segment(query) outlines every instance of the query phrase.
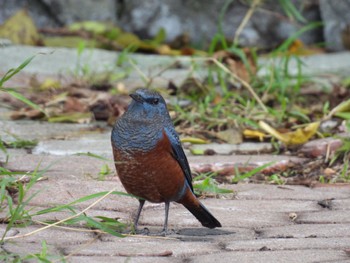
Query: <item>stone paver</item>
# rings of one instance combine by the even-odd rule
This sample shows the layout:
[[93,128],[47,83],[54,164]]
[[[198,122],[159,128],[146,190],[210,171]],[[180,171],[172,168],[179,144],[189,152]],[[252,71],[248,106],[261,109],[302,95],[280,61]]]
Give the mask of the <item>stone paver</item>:
[[[242,262],[350,262],[350,185],[316,185],[312,188],[286,185],[264,185],[240,183],[219,185],[235,192],[215,198],[208,197],[200,199],[224,226],[219,229],[206,229],[180,204],[171,204],[169,226],[175,232],[167,237],[147,236],[128,236],[121,238],[83,228],[78,222],[74,229],[58,227],[46,229],[33,234],[28,234],[43,227],[39,222],[63,220],[71,215],[69,210],[33,216],[34,224],[24,227],[13,227],[6,236],[12,238],[1,245],[0,252],[26,255],[42,251],[42,241],[46,241],[49,255],[53,256],[52,261],[60,262],[65,258],[67,262]],[[31,151],[8,149],[9,161],[4,166],[9,169],[24,172],[37,170],[43,173],[44,179],[33,186],[27,194],[28,197],[35,194],[28,202],[26,209],[32,213],[56,205],[67,204],[87,195],[113,190],[125,192],[119,180],[115,175],[109,140],[111,128],[101,123],[87,124],[52,124],[29,121],[9,121],[0,115],[0,137],[5,140],[13,140],[12,133],[24,139],[38,139],[40,144]],[[304,158],[258,154],[268,150],[268,145],[258,149],[247,144],[236,147],[223,145],[215,149],[220,153],[228,155],[202,156],[189,156],[190,165],[194,171],[213,170],[230,174],[236,167],[243,171],[273,161],[276,165],[269,170],[281,169],[294,163],[303,164]],[[50,49],[12,46],[0,49],[0,72],[19,65],[30,54],[44,51],[47,55],[38,55],[31,66],[25,69],[26,73],[55,74],[65,71],[74,71],[77,55],[75,50],[58,49],[50,55]],[[126,195],[110,195],[85,212],[90,217],[102,216],[116,218],[127,224],[131,223],[139,202]],[[342,58],[335,70],[348,70],[349,53],[327,55],[327,62],[322,55],[303,59],[310,68],[309,74],[327,72],[332,64]],[[159,232],[162,228],[164,217],[164,204],[146,204],[140,219],[140,227],[148,227],[151,233]],[[105,51],[97,51],[90,56],[83,54],[82,61],[100,71],[115,62],[118,54]],[[174,58],[164,57],[154,60],[154,56],[133,55],[141,69],[155,72],[174,62]],[[187,76],[190,63],[189,58],[180,58],[184,67],[180,70],[172,69],[159,78],[164,82],[174,78],[179,82]],[[75,204],[76,212],[82,211],[97,199]],[[107,164],[112,172],[100,180],[99,173]],[[75,154],[89,152],[107,158],[101,159]],[[141,82],[135,71],[127,81]],[[0,218],[6,217],[6,208],[0,211]],[[248,151],[249,155],[238,155],[237,151]],[[0,161],[5,162],[5,155],[0,151]],[[0,234],[5,231],[6,224],[1,224]],[[198,146],[198,150],[215,145]],[[323,62],[317,68],[312,65]]]
[[[201,227],[197,220],[184,208],[178,204],[171,204],[169,226],[176,232],[168,237],[142,236],[133,236],[122,238],[114,237],[108,234],[99,235],[93,232],[76,231],[57,228],[50,228],[24,238],[13,239],[12,242],[5,242],[2,249],[23,255],[40,251],[42,239],[47,241],[49,254],[68,258],[67,262],[82,262],[89,257],[88,262],[123,262],[128,259],[132,262],[181,262],[185,261],[196,262],[212,262],[216,260],[223,262],[268,262],[301,262],[345,262],[350,259],[345,252],[350,246],[350,187],[316,187],[312,189],[302,186],[288,186],[241,184],[220,186],[235,190],[235,193],[218,199],[208,198],[201,200],[221,222],[224,228],[211,230]],[[105,161],[84,156],[75,156],[67,157],[26,154],[22,152],[16,155],[12,149],[9,167],[21,166],[25,169],[32,170],[41,158],[43,166],[60,158],[64,160],[56,164],[45,173],[47,179],[34,185],[28,194],[39,192],[28,204],[28,209],[35,211],[59,204],[66,204],[86,195],[110,190],[114,188],[118,191],[124,191],[117,177],[109,176],[102,182],[85,175],[85,172],[98,173],[100,167]],[[121,222],[130,223],[138,205],[138,201],[128,196],[111,195],[86,212],[90,216],[104,216],[112,218],[120,218]],[[152,233],[160,231],[164,220],[164,205],[146,203],[140,222],[140,227],[148,227]],[[60,220],[70,216],[69,212],[56,212],[33,217],[34,221]],[[14,228],[8,236],[20,236],[40,228],[38,224],[22,228]],[[77,211],[81,211],[95,200],[92,200],[76,205]],[[329,209],[319,204],[328,198]],[[3,231],[5,226],[1,226],[0,230]]]

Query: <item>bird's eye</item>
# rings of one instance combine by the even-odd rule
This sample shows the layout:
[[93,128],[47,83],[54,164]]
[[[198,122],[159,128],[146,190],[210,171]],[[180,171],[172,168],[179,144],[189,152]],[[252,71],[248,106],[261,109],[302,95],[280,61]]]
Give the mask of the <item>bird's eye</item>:
[[155,105],[159,103],[159,99],[157,98],[155,98],[151,100],[151,104]]

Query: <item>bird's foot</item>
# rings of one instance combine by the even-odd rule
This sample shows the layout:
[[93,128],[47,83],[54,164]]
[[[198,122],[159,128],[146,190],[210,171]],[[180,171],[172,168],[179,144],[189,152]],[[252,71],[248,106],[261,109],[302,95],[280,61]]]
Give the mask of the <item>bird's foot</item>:
[[160,236],[165,236],[163,237],[170,235],[176,234],[176,231],[173,229],[168,230],[170,229],[163,229],[162,231],[157,234]]
[[134,229],[132,232],[132,234],[139,235],[149,235],[150,232],[148,228],[146,227],[142,229]]

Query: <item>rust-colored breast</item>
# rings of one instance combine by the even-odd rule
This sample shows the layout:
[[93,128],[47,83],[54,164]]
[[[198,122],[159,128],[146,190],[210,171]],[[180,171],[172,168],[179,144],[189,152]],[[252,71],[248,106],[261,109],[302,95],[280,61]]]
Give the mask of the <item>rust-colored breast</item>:
[[116,169],[121,181],[127,192],[136,196],[143,198],[148,201],[153,202],[177,201],[179,198],[179,194],[183,191],[185,182],[184,174],[179,164],[173,157],[171,144],[164,131],[163,133],[163,137],[158,143],[155,148],[147,152],[132,152],[122,151],[115,148],[113,149],[114,157],[116,164]]

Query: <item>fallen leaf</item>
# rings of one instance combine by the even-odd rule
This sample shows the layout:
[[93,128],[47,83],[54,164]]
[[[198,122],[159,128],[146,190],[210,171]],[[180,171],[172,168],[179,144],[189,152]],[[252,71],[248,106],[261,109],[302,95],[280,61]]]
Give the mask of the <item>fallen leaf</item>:
[[[81,22],[75,22],[68,26],[68,29],[72,31],[80,31],[82,30],[96,34],[103,34],[110,30],[111,30],[112,27],[116,29],[116,27],[112,26],[113,25],[108,23],[96,21],[83,21]],[[119,31],[122,31],[119,29],[118,27]]]
[[194,144],[208,144],[209,142],[209,141],[201,139],[202,138],[188,137],[183,137],[185,138],[181,138],[181,142],[183,143],[188,142]]
[[329,118],[334,115],[341,113],[349,113],[350,111],[350,99],[347,100],[342,102],[331,110],[331,112],[329,113],[327,117]]
[[45,46],[56,47],[62,47],[77,48],[83,41],[84,43],[84,47],[87,48],[92,48],[97,47],[97,41],[93,39],[87,39],[83,37],[79,36],[44,36],[43,38],[43,42]]
[[255,75],[257,71],[256,63],[250,50],[249,49],[237,50],[235,49],[231,51],[225,50],[221,50],[215,53],[212,57],[226,64],[230,71],[236,75],[240,78],[247,82],[250,82],[251,76]]
[[266,136],[266,134],[261,132],[261,131],[246,129],[243,132],[243,136],[248,139],[258,139],[259,141],[263,141]]
[[48,78],[46,79],[40,84],[39,88],[40,90],[57,89],[61,87],[61,83],[58,81],[54,79]]
[[243,142],[242,133],[239,129],[233,128],[231,128],[226,130],[220,131],[216,133],[216,137],[228,143],[233,144],[239,144]]
[[306,143],[317,131],[319,127],[320,123],[321,122],[316,122],[310,123],[306,126],[301,128],[296,129],[296,130],[291,132],[281,133],[276,130],[266,123],[260,120],[259,125],[259,126],[269,134],[282,142],[287,145],[298,145]]

